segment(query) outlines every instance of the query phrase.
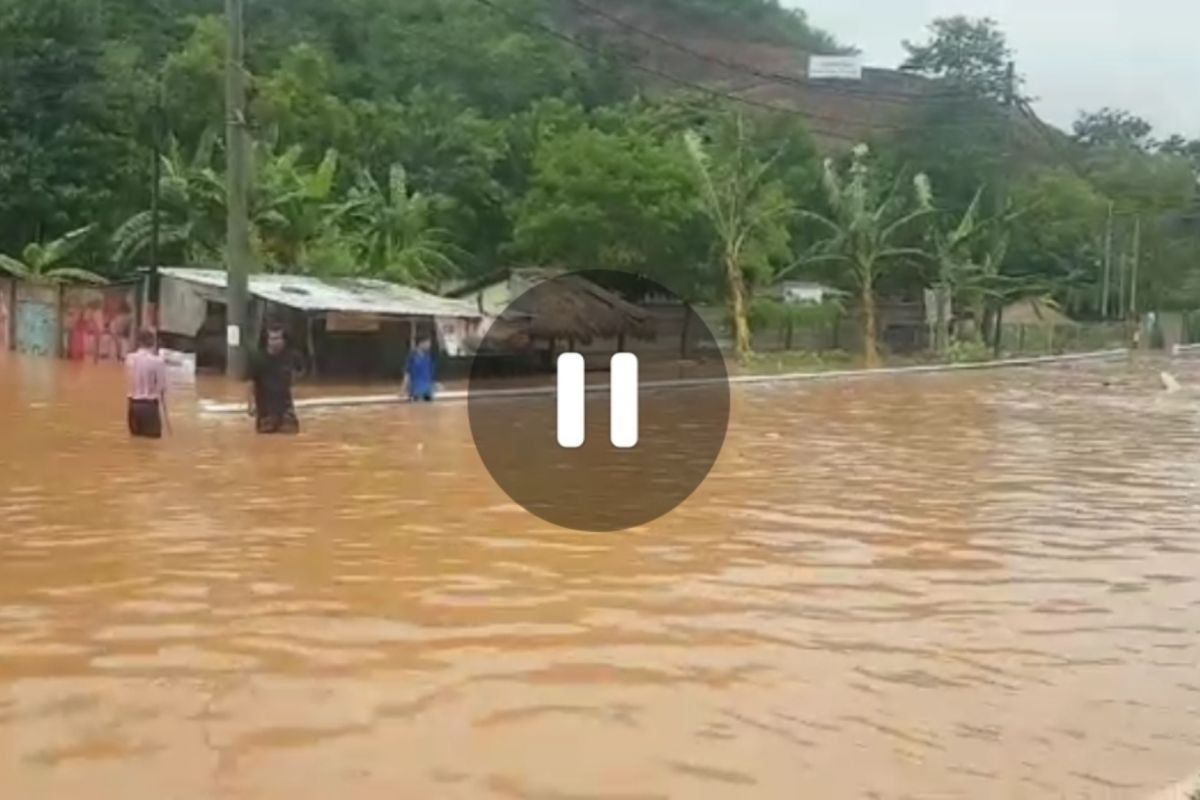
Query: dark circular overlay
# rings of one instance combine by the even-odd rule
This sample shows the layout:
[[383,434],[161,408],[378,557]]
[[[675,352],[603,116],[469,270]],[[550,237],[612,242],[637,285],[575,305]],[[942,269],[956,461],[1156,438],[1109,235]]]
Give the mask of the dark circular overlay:
[[[517,504],[544,520],[565,528],[587,531],[618,531],[642,525],[669,513],[692,494],[707,476],[723,447],[730,415],[730,392],[726,366],[715,336],[696,311],[670,290],[652,281],[606,270],[553,275],[513,272],[511,299],[479,343],[471,368],[468,405],[474,445],[493,479]],[[585,359],[583,445],[573,448],[560,446],[558,432],[558,356],[565,352],[579,353]],[[637,445],[623,448],[613,446],[610,430],[610,364],[617,351],[637,356],[638,388],[623,395],[636,397]]]

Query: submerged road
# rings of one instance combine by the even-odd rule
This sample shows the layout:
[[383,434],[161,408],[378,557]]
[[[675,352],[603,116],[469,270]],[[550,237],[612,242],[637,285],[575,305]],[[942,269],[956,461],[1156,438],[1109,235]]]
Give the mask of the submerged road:
[[[256,438],[244,418],[198,415],[186,389],[175,400],[176,435],[161,443],[131,442],[125,434],[119,370],[0,356],[0,796],[30,800],[209,798],[216,799],[581,798],[1141,798],[1195,770],[1200,753],[1200,392],[1200,356],[1175,364],[1184,392],[1162,393],[1156,364],[1107,363],[1002,372],[869,378],[852,382],[735,389],[732,427],[721,459],[703,487],[673,514],[626,534],[587,534],[556,529],[522,511],[496,488],[474,452],[463,404],[306,411],[299,439]],[[202,385],[206,394],[229,396],[229,387]]]

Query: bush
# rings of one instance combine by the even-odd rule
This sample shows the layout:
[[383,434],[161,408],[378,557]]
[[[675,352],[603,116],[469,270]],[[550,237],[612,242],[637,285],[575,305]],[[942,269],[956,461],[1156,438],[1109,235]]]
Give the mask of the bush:
[[990,360],[992,356],[992,350],[990,346],[981,342],[956,340],[950,343],[945,355],[946,361],[950,363],[977,363]]

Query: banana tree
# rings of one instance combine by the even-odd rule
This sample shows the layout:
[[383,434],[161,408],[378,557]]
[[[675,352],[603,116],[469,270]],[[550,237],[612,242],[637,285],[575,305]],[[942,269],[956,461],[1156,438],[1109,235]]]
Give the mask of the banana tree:
[[310,268],[308,255],[310,246],[327,235],[331,217],[329,212],[339,160],[337,152],[329,149],[317,167],[311,170],[301,164],[302,148],[296,146],[276,155],[270,148],[260,148],[256,156],[256,179],[252,215],[262,253],[269,264],[285,269]]
[[701,191],[702,208],[715,233],[719,259],[724,275],[737,359],[744,361],[751,355],[750,292],[756,273],[769,272],[771,262],[778,256],[786,254],[789,235],[785,220],[797,212],[779,182],[768,177],[774,165],[783,155],[783,147],[766,160],[758,160],[751,151],[741,115],[734,117],[732,131],[723,131],[721,145],[710,154],[695,131],[685,134],[685,144],[694,166]]
[[108,280],[99,274],[83,269],[71,267],[64,264],[93,231],[95,226],[87,226],[69,232],[62,236],[47,243],[30,243],[23,250],[19,259],[0,253],[0,269],[16,278],[32,282],[47,283],[84,282],[104,285]]
[[449,233],[433,224],[436,197],[410,191],[405,169],[398,163],[390,167],[386,184],[381,185],[368,169],[362,171],[346,202],[335,210],[333,219],[346,227],[359,247],[367,274],[411,285],[432,286],[439,280],[456,273],[465,255],[451,240]]
[[[214,129],[204,133],[191,156],[184,155],[178,141],[172,137],[160,159],[161,171],[160,185],[159,242],[172,258],[179,257],[187,264],[219,260],[224,237],[226,193],[224,179],[214,166],[214,155],[220,139]],[[153,235],[154,217],[152,210],[144,210],[132,215],[111,236],[114,258],[118,264],[128,265],[148,249]]]
[[1012,275],[986,269],[981,267],[965,279],[971,288],[984,298],[993,310],[993,327],[991,343],[994,357],[1000,357],[1002,348],[1004,309],[1022,300],[1035,300],[1043,307],[1058,310],[1058,304],[1053,298],[1053,293],[1058,287],[1053,281],[1047,280],[1044,276]]
[[979,220],[979,210],[984,189],[977,190],[970,203],[956,224],[947,228],[939,224],[931,186],[927,176],[921,175],[915,180],[919,205],[935,215],[928,228],[928,238],[936,270],[934,289],[937,297],[934,345],[937,353],[944,353],[949,343],[950,333],[950,321],[946,316],[947,301],[956,297],[968,273],[974,269],[973,250],[982,233],[987,230],[987,225]]
[[[824,165],[823,185],[828,205],[832,212],[829,217],[810,211],[799,212],[803,217],[815,221],[826,229],[829,235],[821,249],[825,252],[812,260],[835,261],[846,265],[860,301],[865,362],[869,368],[879,365],[877,305],[876,290],[880,278],[890,266],[905,259],[926,258],[928,254],[923,249],[900,246],[898,241],[910,223],[930,213],[930,209],[922,207],[910,212],[897,184],[881,197],[868,161],[869,150],[866,145],[858,145],[853,151],[846,178],[839,174],[831,158]],[[918,176],[913,182],[919,194],[922,177]]]

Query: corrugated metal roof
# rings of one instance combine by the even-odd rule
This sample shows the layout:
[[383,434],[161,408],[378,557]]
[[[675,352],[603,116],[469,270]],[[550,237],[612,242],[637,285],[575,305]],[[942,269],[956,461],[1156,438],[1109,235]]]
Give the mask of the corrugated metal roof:
[[[434,316],[479,319],[481,315],[473,302],[436,296],[417,289],[379,280],[362,278],[330,278],[277,274],[254,274],[249,277],[249,293],[258,298],[300,310],[400,316]],[[226,285],[226,274],[222,269],[174,268],[161,268],[160,273],[167,277],[211,288],[224,289]]]

